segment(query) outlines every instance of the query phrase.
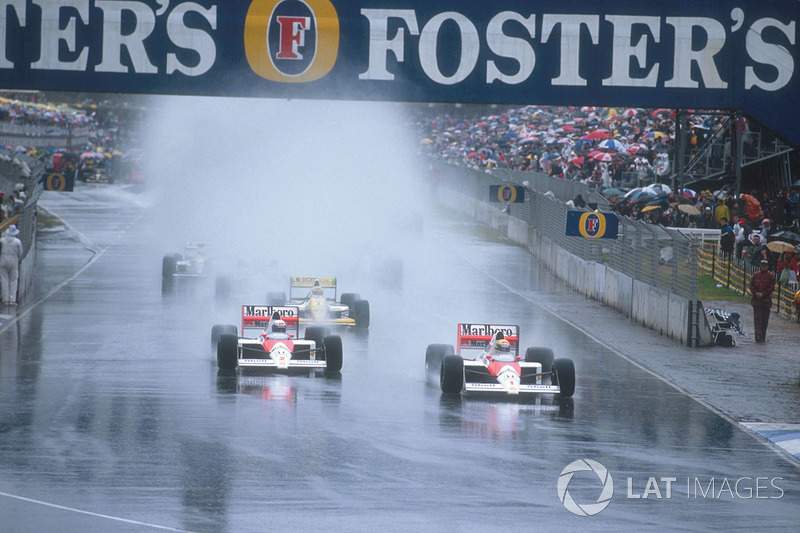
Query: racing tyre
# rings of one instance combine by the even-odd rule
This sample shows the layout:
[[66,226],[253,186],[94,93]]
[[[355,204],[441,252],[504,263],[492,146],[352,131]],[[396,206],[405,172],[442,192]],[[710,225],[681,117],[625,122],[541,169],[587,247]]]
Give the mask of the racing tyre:
[[226,300],[229,296],[231,291],[231,282],[229,278],[223,277],[217,277],[215,281],[215,301],[222,301]]
[[225,334],[234,335],[238,335],[238,330],[237,326],[225,324],[226,325],[213,325],[211,332],[211,342],[214,346],[217,344],[221,335]]
[[363,330],[369,329],[370,323],[370,311],[369,302],[366,300],[357,300],[354,304],[354,316],[356,323],[356,328]]
[[446,355],[455,355],[455,351],[453,345],[443,344],[429,344],[426,350],[425,362],[426,374],[435,376],[436,372],[441,370],[443,360]]
[[286,303],[286,296],[284,292],[267,292],[267,305],[272,306],[284,306]]
[[238,359],[238,336],[231,334],[220,334],[217,345],[217,358],[218,368],[221,370],[233,370],[237,367]]
[[351,311],[354,311],[355,306],[355,302],[361,300],[359,293],[343,293],[340,298],[340,303],[349,307]]
[[464,368],[463,359],[458,355],[445,355],[442,361],[440,377],[440,385],[443,393],[452,394],[460,394],[464,386]]
[[572,397],[575,389],[575,369],[573,361],[567,358],[560,358],[554,360],[552,368],[553,372],[551,379],[554,384],[560,386],[560,396],[566,398]]
[[[325,327],[317,326],[310,326],[306,328],[304,336],[308,340],[313,340],[316,344],[316,348],[322,348],[323,359],[325,355],[324,339],[329,333]],[[317,352],[317,359],[320,359],[320,354],[321,353]]]
[[328,335],[323,340],[323,344],[325,353],[326,365],[326,373],[334,374],[340,372],[343,364],[343,358],[341,337],[337,335]]
[[174,254],[164,255],[162,262],[162,278],[166,280],[172,280],[174,276],[176,268],[177,260],[177,256]]
[[544,347],[530,347],[526,349],[525,356],[525,362],[537,362],[541,364],[542,372],[548,372],[552,369],[554,358],[554,354],[552,349]]

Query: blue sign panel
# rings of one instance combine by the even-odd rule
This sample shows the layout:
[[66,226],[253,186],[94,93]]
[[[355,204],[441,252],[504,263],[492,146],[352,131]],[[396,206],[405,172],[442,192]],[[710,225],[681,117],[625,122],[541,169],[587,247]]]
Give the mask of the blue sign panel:
[[525,199],[525,188],[523,187],[508,185],[495,185],[490,186],[489,197],[489,202],[518,203],[524,203]]
[[588,211],[567,211],[566,236],[576,236],[588,238],[595,238],[616,239],[618,236],[618,228],[619,222],[617,216],[613,213],[604,213]]
[[800,145],[800,81],[798,77],[800,3],[795,0],[677,0],[670,2],[567,0],[558,2],[451,0],[109,0],[1,0],[0,5],[0,88],[17,89],[306,98],[686,108],[691,109],[740,109]]

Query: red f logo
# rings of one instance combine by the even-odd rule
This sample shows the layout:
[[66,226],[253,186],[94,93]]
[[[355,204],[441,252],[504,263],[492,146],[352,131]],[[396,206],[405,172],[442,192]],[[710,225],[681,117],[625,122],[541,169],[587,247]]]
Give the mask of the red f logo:
[[305,40],[305,32],[310,29],[310,17],[277,16],[277,20],[280,26],[280,49],[276,56],[279,59],[301,59],[304,57],[298,52],[298,48],[304,46]]
[[587,223],[587,232],[591,234],[596,232],[598,227],[599,222],[598,219],[594,218],[588,218]]

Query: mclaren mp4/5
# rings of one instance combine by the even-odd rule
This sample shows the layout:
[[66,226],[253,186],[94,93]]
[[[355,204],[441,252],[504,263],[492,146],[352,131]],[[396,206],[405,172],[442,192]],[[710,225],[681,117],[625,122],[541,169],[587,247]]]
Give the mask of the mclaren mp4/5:
[[549,393],[571,398],[575,388],[575,370],[573,360],[565,358],[555,359],[551,349],[540,347],[528,347],[523,358],[519,353],[519,325],[469,324],[458,324],[456,348],[448,344],[429,344],[426,351],[426,372],[429,379],[434,380],[438,378],[442,393],[455,394],[491,393],[511,396],[532,394]]
[[[343,293],[337,302],[337,278],[290,277],[290,289],[288,303],[284,292],[268,292],[267,300],[270,305],[285,305],[296,306],[300,311],[299,319],[301,324],[311,324],[319,326],[344,326],[367,330],[370,324],[370,310],[368,300],[363,300],[358,293]],[[310,289],[305,296],[297,296],[297,289]]]
[[339,335],[329,335],[325,327],[305,327],[304,338],[299,338],[299,311],[297,307],[289,306],[268,306],[242,305],[241,338],[235,325],[214,325],[211,334],[212,344],[216,344],[218,368],[222,370],[247,369],[262,369],[280,371],[313,371],[322,370],[329,374],[339,373],[342,367],[342,343]]

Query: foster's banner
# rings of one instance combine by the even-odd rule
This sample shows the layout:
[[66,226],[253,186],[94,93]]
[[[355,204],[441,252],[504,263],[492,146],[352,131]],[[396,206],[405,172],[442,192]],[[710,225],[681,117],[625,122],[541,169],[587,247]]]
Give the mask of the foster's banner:
[[618,230],[619,222],[617,216],[613,213],[607,213],[580,211],[567,211],[566,236],[576,236],[588,238],[593,238],[616,239],[618,235]]
[[674,0],[667,2],[572,0],[534,2],[527,0],[237,0],[0,0],[0,87],[14,89],[298,98],[687,108],[692,109],[740,109],[800,145],[800,81],[798,77],[800,1],[794,0]]

